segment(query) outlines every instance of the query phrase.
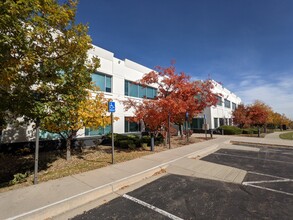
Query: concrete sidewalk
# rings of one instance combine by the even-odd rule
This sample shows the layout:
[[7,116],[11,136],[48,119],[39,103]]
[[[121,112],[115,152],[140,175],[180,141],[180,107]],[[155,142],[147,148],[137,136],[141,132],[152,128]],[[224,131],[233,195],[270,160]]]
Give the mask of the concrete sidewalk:
[[287,130],[289,131],[283,131],[277,132],[266,134],[267,135],[263,138],[268,139],[276,139],[281,140],[281,138],[279,136],[280,134],[292,132],[293,131]]
[[[217,150],[223,145],[227,145],[232,140],[237,140],[241,141],[245,140],[261,142],[267,143],[272,141],[258,138],[247,138],[227,136],[216,136],[216,139],[189,145],[149,155],[136,159],[87,172],[54,180],[15,190],[6,192],[0,194],[0,219],[45,219],[75,208],[82,205],[114,192],[122,188],[138,182],[144,179],[152,176],[163,169],[167,168],[172,172],[179,173],[192,172],[193,168],[205,167],[206,172],[198,172],[199,168],[194,174],[202,178],[207,177],[207,172],[214,171],[214,175],[210,174],[210,178],[214,178],[225,181],[237,182],[241,182],[245,175],[243,171],[221,166],[216,167],[190,158],[195,158],[204,156]],[[218,176],[223,172],[224,177]],[[293,146],[292,142],[290,146]]]

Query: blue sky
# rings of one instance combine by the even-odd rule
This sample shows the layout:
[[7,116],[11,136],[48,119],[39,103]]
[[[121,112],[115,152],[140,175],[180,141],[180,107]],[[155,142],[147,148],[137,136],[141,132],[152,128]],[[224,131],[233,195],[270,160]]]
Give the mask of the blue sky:
[[120,59],[129,59],[153,69],[156,65],[165,66],[170,66],[171,60],[176,60],[176,67],[178,72],[182,71],[196,79],[206,79],[210,77],[222,83],[227,88],[238,95],[246,105],[257,99],[264,101],[276,111],[293,119],[293,0],[287,0],[80,0],[78,7],[76,21],[80,23],[87,23],[89,27],[89,32],[94,44],[112,52]]

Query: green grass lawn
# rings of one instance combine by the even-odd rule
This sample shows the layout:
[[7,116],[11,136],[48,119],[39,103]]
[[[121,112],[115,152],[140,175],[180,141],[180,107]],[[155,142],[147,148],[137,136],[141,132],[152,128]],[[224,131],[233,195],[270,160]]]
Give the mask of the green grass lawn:
[[278,136],[282,139],[293,140],[293,132],[286,132],[288,133],[283,133]]

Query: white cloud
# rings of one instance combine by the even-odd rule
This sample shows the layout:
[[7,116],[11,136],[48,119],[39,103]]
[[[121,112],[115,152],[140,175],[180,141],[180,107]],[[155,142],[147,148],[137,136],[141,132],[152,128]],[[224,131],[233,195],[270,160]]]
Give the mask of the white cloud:
[[[273,108],[273,110],[279,113],[284,114],[288,117],[293,120],[293,88],[290,77],[284,77],[276,76],[275,81],[265,81],[261,79],[249,80],[246,78],[240,81],[239,82],[240,87],[236,89],[235,93],[242,99],[243,103],[248,104],[252,103],[256,100],[260,100],[264,102]],[[282,78],[279,80],[276,78]]]

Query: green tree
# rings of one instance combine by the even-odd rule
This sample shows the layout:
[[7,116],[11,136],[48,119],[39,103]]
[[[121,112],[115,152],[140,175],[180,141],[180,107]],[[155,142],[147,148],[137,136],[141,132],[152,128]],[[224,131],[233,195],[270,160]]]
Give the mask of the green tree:
[[89,59],[87,51],[92,47],[90,38],[87,33],[88,27],[82,24],[75,24],[75,17],[77,1],[71,0],[63,4],[59,4],[57,0],[8,0],[0,2],[0,69],[1,73],[0,82],[0,97],[1,101],[0,108],[1,113],[8,113],[16,118],[22,116],[29,121],[34,121],[41,120],[54,110],[56,105],[63,103],[62,109],[57,110],[64,113],[72,112],[78,108],[80,103],[86,99],[87,95],[87,89],[91,89],[91,75],[99,65],[99,61],[96,57]]
[[103,93],[100,93],[96,91],[96,95],[92,95],[92,92],[88,92],[88,98],[78,103],[77,108],[73,107],[70,107],[72,103],[64,101],[60,101],[54,105],[51,110],[52,110],[42,121],[41,125],[41,129],[54,133],[58,133],[62,138],[66,139],[66,159],[69,160],[71,156],[71,143],[73,139],[76,135],[79,129],[86,127],[97,128],[101,126],[104,127],[110,124],[111,120],[109,116],[107,116],[108,102],[104,97]]

